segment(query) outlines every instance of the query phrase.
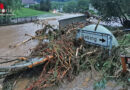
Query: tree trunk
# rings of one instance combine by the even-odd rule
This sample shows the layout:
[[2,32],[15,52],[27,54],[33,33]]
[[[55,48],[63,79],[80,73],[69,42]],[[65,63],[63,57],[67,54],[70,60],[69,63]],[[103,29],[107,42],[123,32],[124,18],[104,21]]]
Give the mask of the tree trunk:
[[122,25],[123,25],[123,21],[121,17],[119,17],[119,19]]

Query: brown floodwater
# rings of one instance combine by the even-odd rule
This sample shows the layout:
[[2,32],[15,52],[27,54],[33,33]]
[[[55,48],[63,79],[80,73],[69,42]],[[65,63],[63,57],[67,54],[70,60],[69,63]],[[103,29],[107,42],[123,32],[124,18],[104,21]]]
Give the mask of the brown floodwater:
[[[8,47],[11,45],[16,45],[18,43],[30,38],[30,37],[24,35],[26,34],[35,35],[35,31],[42,28],[42,27],[43,26],[32,23],[27,23],[25,24],[16,25],[4,26],[0,26],[0,57],[7,56],[5,57],[20,56],[28,56],[30,53],[30,49],[34,48],[35,47],[37,43],[35,39],[35,42],[34,40],[30,41],[27,43],[18,47],[12,49]],[[63,14],[62,16],[58,16],[46,18],[43,18],[48,21],[49,24],[57,26],[58,24],[58,20],[61,19],[77,16],[81,15],[83,14]]]
[[36,40],[34,40],[27,42],[27,43],[15,48],[9,48],[10,45],[16,45],[16,44],[21,42],[25,40],[30,38],[29,36],[25,36],[25,34],[35,35],[35,31],[42,28],[42,26],[32,23],[27,23],[25,24],[15,25],[5,26],[1,26],[0,29],[0,56],[1,58],[6,57],[22,56],[26,56],[30,54],[30,49],[31,49],[35,47],[37,43]]

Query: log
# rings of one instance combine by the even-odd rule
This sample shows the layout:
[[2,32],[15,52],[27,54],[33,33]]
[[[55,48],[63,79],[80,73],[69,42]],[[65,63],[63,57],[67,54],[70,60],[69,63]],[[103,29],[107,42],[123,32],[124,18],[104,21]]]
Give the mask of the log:
[[31,68],[38,65],[43,63],[49,60],[54,58],[54,56],[48,56],[48,57],[44,59],[41,61],[33,63],[32,64],[27,67],[30,68]]
[[13,46],[11,45],[10,44],[9,48],[15,48],[33,39],[31,38],[26,40],[25,40]]
[[25,36],[29,36],[33,38],[31,39],[35,39],[37,37],[27,34],[25,34]]
[[89,56],[97,52],[97,50],[93,50],[95,51],[87,52],[80,57],[83,57],[87,55]]

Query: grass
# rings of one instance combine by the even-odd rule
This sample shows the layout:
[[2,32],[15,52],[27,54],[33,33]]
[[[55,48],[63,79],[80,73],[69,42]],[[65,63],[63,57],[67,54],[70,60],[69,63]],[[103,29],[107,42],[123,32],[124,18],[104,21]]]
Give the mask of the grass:
[[17,17],[27,17],[32,16],[45,15],[56,15],[50,12],[41,11],[35,10],[28,8],[21,8],[21,9],[14,12],[15,15],[14,18]]
[[121,44],[125,46],[130,46],[130,34],[125,34],[120,42],[120,44]]

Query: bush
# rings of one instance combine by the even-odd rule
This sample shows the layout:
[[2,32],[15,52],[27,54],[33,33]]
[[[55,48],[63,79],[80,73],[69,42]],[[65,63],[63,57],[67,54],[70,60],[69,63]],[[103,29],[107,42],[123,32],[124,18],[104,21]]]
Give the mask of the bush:
[[72,13],[77,12],[77,2],[75,1],[69,1],[69,2],[65,4],[63,8],[64,12],[70,13],[74,12]]
[[85,12],[89,9],[89,0],[78,0],[78,2],[77,6],[78,12],[82,12],[80,13]]
[[40,10],[40,4],[35,4],[37,5],[32,5],[29,7],[36,10]]
[[73,1],[70,1],[64,5],[63,9],[65,13],[66,12],[68,13],[75,12],[79,12],[83,13],[87,11],[89,8],[89,0],[80,0],[76,1],[72,0]]

